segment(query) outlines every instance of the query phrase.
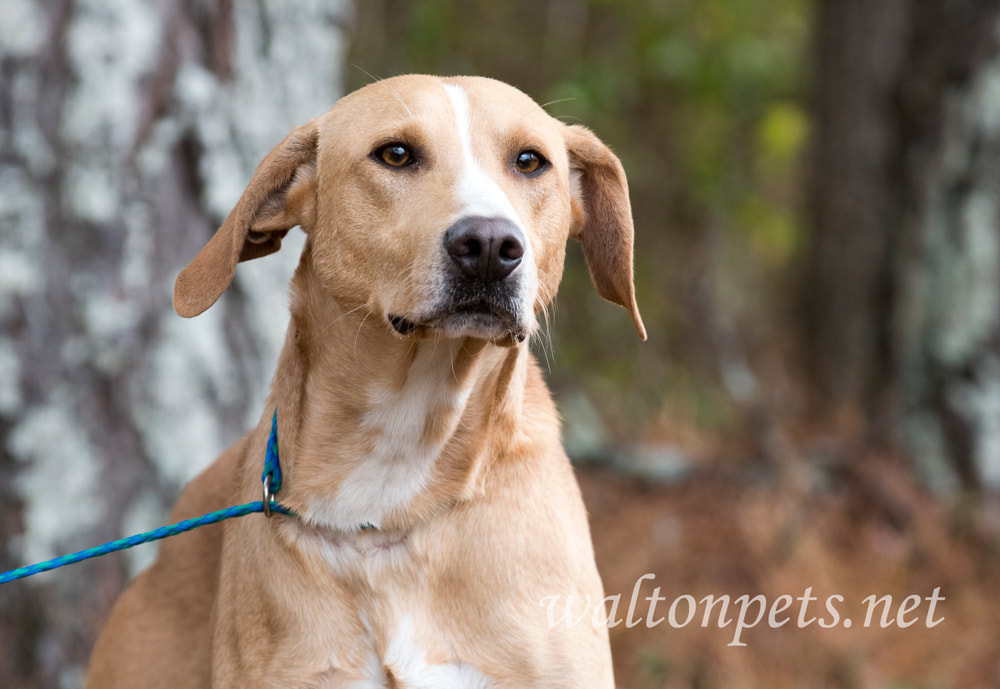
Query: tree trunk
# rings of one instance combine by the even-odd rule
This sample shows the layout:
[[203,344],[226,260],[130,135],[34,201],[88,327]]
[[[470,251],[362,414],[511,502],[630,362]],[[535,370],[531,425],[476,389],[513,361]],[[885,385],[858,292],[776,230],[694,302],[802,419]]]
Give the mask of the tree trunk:
[[952,492],[960,488],[1000,487],[1000,211],[1000,1],[988,0],[943,3],[930,0],[914,2],[907,60],[899,81],[899,110],[902,147],[898,170],[902,172],[900,215],[901,232],[894,264],[896,300],[893,323],[899,435],[921,474],[936,491]]
[[[171,289],[176,273],[204,244],[235,202],[259,161],[290,129],[327,110],[339,95],[342,63],[344,3],[315,3],[288,12],[280,0],[152,3],[97,0],[6,0],[0,23],[0,461],[0,571],[161,524],[179,488],[258,417],[284,332],[287,282],[297,258],[296,245],[269,259],[241,266],[232,292],[202,317],[186,322],[171,312]],[[146,547],[0,587],[0,687],[78,687],[94,637],[127,578],[151,559],[155,547]]]
[[827,0],[819,8],[816,150],[812,194],[814,214],[803,283],[807,368],[820,385],[826,410],[845,402],[859,407],[884,423],[931,489],[947,495],[963,488],[1000,487],[1000,191],[1000,2],[968,0],[943,3],[933,0]]
[[884,372],[884,343],[886,335],[886,269],[895,196],[890,173],[895,152],[895,123],[892,95],[897,83],[905,38],[906,0],[828,0],[819,4],[815,22],[817,51],[814,105],[815,130],[808,212],[812,232],[806,246],[802,300],[802,321],[808,369],[825,406],[862,405]]

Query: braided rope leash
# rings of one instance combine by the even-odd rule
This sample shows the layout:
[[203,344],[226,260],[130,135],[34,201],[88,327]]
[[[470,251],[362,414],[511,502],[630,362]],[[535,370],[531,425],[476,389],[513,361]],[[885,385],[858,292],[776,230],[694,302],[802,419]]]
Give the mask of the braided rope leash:
[[277,430],[277,413],[275,410],[265,458],[265,467],[262,477],[264,499],[211,512],[199,517],[188,519],[147,532],[116,540],[97,546],[35,564],[0,573],[0,584],[23,578],[150,542],[170,537],[204,526],[255,513],[263,513],[268,516],[274,513],[296,516],[292,510],[276,502],[274,496],[280,490],[282,478],[278,455]]
[[[0,574],[0,584],[80,562],[89,559],[180,534],[203,526],[254,513],[266,512],[263,501],[252,502],[212,512],[199,517],[185,520],[140,534],[127,537],[39,563],[19,568]],[[292,515],[292,511],[281,505],[272,504],[269,511]]]

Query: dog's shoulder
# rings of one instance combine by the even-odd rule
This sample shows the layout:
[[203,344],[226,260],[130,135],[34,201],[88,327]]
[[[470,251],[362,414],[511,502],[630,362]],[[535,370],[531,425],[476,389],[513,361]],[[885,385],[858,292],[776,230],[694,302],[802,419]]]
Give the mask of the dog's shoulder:
[[[213,524],[163,541],[157,558],[147,570],[141,573],[116,603],[105,631],[98,641],[88,673],[88,687],[109,688],[143,686],[151,675],[168,686],[172,677],[177,685],[192,686],[191,677],[201,677],[207,687],[210,669],[210,617],[217,588],[223,524]],[[184,488],[169,517],[171,523],[227,507],[230,499],[232,476],[247,441],[242,440],[230,448]],[[167,657],[159,651],[164,648],[173,648]],[[130,658],[142,658],[141,663]]]

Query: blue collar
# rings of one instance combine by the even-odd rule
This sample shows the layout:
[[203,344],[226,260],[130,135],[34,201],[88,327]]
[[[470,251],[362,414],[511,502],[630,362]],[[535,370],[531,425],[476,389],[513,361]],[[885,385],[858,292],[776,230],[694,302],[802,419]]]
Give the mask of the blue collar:
[[277,505],[275,495],[279,492],[282,485],[282,475],[279,458],[277,431],[277,410],[275,409],[272,419],[272,425],[267,444],[264,467],[262,475],[263,493],[263,513],[270,518],[273,506]]

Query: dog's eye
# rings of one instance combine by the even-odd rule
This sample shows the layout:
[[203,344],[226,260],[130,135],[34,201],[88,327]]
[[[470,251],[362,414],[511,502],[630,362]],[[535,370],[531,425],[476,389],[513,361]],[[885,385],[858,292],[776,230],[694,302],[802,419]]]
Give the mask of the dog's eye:
[[515,161],[515,166],[519,173],[528,175],[536,172],[543,167],[546,161],[537,151],[531,150],[527,150],[519,153]]
[[393,143],[382,147],[376,151],[376,155],[379,160],[385,164],[391,167],[401,168],[409,165],[414,162],[414,157],[411,151],[407,146],[397,143]]

